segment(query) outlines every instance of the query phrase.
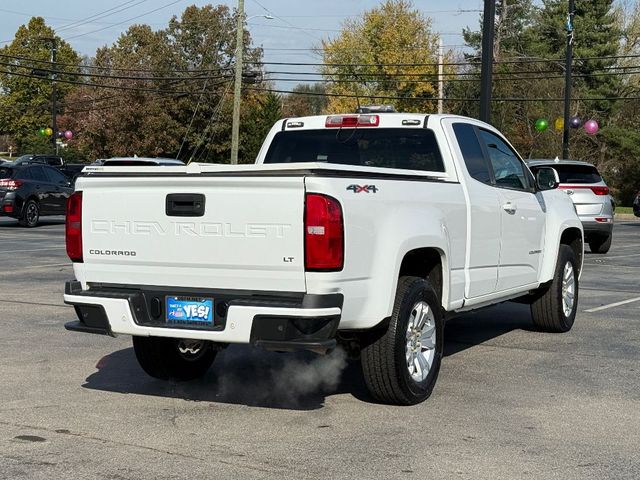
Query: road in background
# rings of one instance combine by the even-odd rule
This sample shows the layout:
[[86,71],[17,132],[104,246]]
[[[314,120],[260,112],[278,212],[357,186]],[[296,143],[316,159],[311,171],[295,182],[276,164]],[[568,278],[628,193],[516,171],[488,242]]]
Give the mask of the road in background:
[[0,219],[0,478],[96,478],[119,479],[211,478],[226,479],[428,478],[491,479],[541,478],[550,479],[640,479],[640,363],[640,222],[622,222],[615,226],[613,247],[607,256],[587,254],[582,278],[578,318],[572,331],[563,335],[534,332],[527,306],[508,303],[450,320],[446,329],[446,355],[433,396],[425,403],[412,407],[393,407],[372,403],[361,380],[358,362],[347,362],[342,356],[316,357],[310,354],[275,354],[233,345],[221,354],[204,380],[187,383],[165,383],[146,376],[138,366],[128,337],[112,338],[64,331],[62,324],[75,318],[73,309],[62,304],[64,281],[74,276],[64,250],[64,226],[61,219],[44,219],[42,227],[26,230],[10,219]]

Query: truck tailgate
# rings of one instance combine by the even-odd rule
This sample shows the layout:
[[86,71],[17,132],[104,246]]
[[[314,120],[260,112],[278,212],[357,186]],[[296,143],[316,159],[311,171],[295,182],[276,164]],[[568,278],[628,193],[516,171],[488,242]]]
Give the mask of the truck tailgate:
[[[76,264],[80,280],[87,282],[221,289],[300,292],[305,290],[303,230],[304,198],[304,176],[214,176],[188,175],[178,176],[87,177],[80,180],[76,189],[83,191],[83,264]],[[198,212],[197,204],[204,198],[204,212]]]

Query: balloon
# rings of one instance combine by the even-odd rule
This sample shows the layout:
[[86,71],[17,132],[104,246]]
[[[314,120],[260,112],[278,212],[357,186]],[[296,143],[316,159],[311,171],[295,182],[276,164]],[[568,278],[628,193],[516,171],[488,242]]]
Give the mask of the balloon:
[[49,127],[48,126],[45,130],[46,137],[47,136],[51,136],[53,134],[53,130]]
[[558,131],[562,131],[564,128],[564,119],[562,118],[557,118],[554,123],[555,129]]
[[56,134],[56,138],[60,138],[59,139],[64,137],[64,132],[62,131],[58,131]]
[[576,117],[572,117],[570,121],[570,127],[576,129],[580,127],[582,123],[580,117],[574,116]]
[[543,118],[536,120],[535,125],[535,129],[541,132],[545,131],[548,127],[548,121],[545,119],[541,119]]
[[594,120],[589,120],[584,124],[584,128],[587,134],[592,135],[596,135],[599,130],[599,124]]
[[73,132],[69,130],[68,130],[64,132],[64,137],[68,140],[70,140],[73,136]]
[[38,131],[41,136],[45,136],[46,134],[46,129],[44,128],[40,128],[39,131]]

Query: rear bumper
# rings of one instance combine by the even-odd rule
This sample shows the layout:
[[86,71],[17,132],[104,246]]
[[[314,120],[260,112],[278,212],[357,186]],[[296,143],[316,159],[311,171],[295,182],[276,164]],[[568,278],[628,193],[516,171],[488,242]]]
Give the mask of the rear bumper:
[[[343,299],[341,294],[323,295],[289,294],[282,296],[267,292],[243,292],[188,290],[181,289],[177,292],[167,287],[132,287],[94,286],[82,291],[79,281],[66,283],[64,301],[75,308],[79,320],[65,324],[67,330],[115,336],[119,334],[196,339],[224,343],[252,344],[271,350],[286,351],[304,349],[323,353],[336,346],[335,338],[341,316]],[[191,296],[204,296],[214,298],[219,306],[215,307],[214,326],[206,329],[198,328],[166,327],[161,299],[167,294]]]
[[592,236],[601,236],[610,235],[613,230],[613,218],[604,216],[596,218],[606,218],[608,222],[599,222],[594,219],[597,217],[589,218],[581,218],[582,223],[585,237],[587,239]]

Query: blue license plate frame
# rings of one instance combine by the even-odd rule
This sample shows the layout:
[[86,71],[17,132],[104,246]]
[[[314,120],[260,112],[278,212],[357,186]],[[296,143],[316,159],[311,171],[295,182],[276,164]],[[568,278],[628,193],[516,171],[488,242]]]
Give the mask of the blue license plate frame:
[[165,316],[167,324],[173,326],[188,326],[211,327],[214,325],[214,299],[207,297],[179,296],[167,295],[165,298],[166,314]]

